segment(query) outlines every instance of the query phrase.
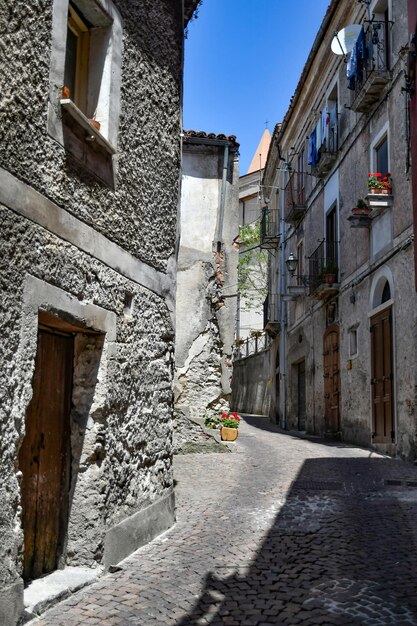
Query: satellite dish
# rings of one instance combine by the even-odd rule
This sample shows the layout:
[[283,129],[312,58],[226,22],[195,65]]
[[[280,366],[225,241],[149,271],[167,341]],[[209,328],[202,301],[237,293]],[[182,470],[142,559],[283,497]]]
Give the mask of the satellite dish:
[[345,55],[352,51],[355,45],[359,35],[362,29],[362,25],[358,24],[349,25],[338,32],[336,32],[331,44],[331,49],[335,54],[340,55]]

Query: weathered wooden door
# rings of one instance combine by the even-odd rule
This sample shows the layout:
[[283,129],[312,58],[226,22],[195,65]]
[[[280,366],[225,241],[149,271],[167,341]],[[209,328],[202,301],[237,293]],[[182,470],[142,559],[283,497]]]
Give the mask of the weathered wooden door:
[[306,412],[306,391],[305,368],[305,361],[303,361],[297,365],[298,375],[298,430],[303,431],[305,430]]
[[39,329],[37,351],[33,381],[33,396],[26,413],[26,432],[19,454],[19,464],[23,475],[21,487],[22,503],[22,516],[24,535],[24,579],[32,579],[56,569],[57,561],[63,550],[67,526],[69,466],[69,418],[71,399],[73,360],[73,336]]
[[326,329],[324,336],[324,389],[325,411],[325,430],[328,435],[339,433],[340,429],[340,368],[339,345],[339,325],[333,324]]
[[372,437],[375,443],[390,443],[395,440],[393,409],[393,366],[392,343],[392,309],[390,307],[371,318],[371,372],[373,427]]

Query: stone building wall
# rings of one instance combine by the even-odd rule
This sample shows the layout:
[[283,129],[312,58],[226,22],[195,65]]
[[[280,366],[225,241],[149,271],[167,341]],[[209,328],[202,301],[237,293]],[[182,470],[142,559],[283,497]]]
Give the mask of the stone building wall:
[[115,4],[123,25],[121,73],[121,103],[115,193],[96,182],[49,136],[47,130],[49,79],[51,63],[51,45],[54,2],[37,0],[25,4],[5,0],[2,10],[6,33],[2,39],[3,64],[1,106],[2,111],[0,165],[41,193],[140,259],[165,272],[175,246],[172,233],[176,226],[176,212],[171,209],[179,189],[178,172],[180,160],[180,142],[179,137],[182,72],[182,29],[178,8],[163,0],[132,3],[128,0],[117,0]]
[[242,359],[234,360],[233,367],[232,396],[232,407],[234,411],[265,416],[269,415],[271,400],[271,388],[274,380],[270,376],[269,362],[270,356],[268,349]]
[[[333,434],[345,440],[409,459],[416,458],[415,383],[416,342],[414,329],[416,324],[412,234],[413,224],[409,163],[409,150],[405,120],[408,103],[404,77],[405,49],[408,39],[406,2],[389,3],[392,22],[389,26],[390,46],[390,69],[388,81],[377,99],[364,111],[353,111],[353,94],[347,87],[346,66],[340,56],[329,54],[326,38],[350,23],[361,23],[366,17],[364,7],[346,2],[331,2],[280,132],[276,131],[274,140],[280,144],[280,153],[294,169],[301,149],[306,146],[305,137],[311,132],[330,93],[338,95],[338,148],[329,172],[319,176],[306,164],[306,213],[298,223],[286,226],[285,257],[297,252],[297,245],[303,241],[304,261],[303,274],[310,278],[309,258],[318,244],[326,238],[326,213],[336,206],[339,272],[337,288],[317,296],[310,292],[310,285],[286,305],[287,327],[281,330],[280,343],[285,346],[286,375],[282,372],[279,398],[275,402],[281,417],[285,411],[288,428],[298,428],[299,412],[298,365],[305,361],[306,399],[306,430],[318,434],[326,434],[326,373],[324,369],[324,338],[327,328],[333,325],[339,328],[340,381],[339,392],[339,432]],[[392,365],[393,441],[388,431],[384,443],[377,441],[373,432],[373,381],[371,319],[380,310],[392,311]],[[352,228],[351,211],[358,199],[367,197],[368,172],[375,171],[375,147],[386,132],[388,137],[389,167],[393,181],[393,192],[387,208],[380,203],[373,212],[371,221],[359,228]],[[276,158],[272,149],[265,171],[264,185],[280,185],[283,177],[276,177],[274,166]],[[272,262],[271,273],[281,272],[281,259]],[[389,298],[382,302],[382,287],[389,284]],[[384,6],[384,2],[371,1],[371,12]],[[294,285],[295,281],[286,271],[286,285]],[[352,338],[356,333],[357,351],[352,354]]]
[[68,506],[64,546],[56,566],[78,565],[102,568],[115,563],[173,523],[172,428],[173,406],[175,262],[179,194],[183,24],[180,8],[164,0],[137,2],[117,0],[112,5],[122,24],[122,45],[118,51],[121,72],[120,101],[116,154],[111,158],[115,184],[105,184],[50,135],[49,117],[52,104],[58,112],[58,123],[63,125],[58,101],[51,103],[52,32],[56,9],[64,0],[26,3],[3,2],[0,17],[2,59],[0,146],[1,279],[2,301],[1,331],[0,476],[0,625],[12,626],[22,611],[22,575],[23,541],[19,451],[25,435],[25,414],[31,399],[39,323],[44,316],[55,325],[67,324],[74,341],[69,450],[70,475],[69,492],[62,495]]

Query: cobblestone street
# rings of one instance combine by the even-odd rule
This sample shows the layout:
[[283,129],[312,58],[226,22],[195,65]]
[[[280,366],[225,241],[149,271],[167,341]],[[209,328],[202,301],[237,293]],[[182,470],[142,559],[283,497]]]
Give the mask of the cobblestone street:
[[103,577],[95,584],[51,609],[41,618],[30,623],[39,626],[113,625],[118,626],[180,626],[205,624],[235,626],[318,624],[417,625],[417,469],[410,464],[382,457],[363,449],[316,440],[307,440],[280,433],[264,419],[248,418],[241,425],[236,454],[196,454],[177,457],[175,461],[176,473],[177,523],[172,529],[124,561],[121,570]]

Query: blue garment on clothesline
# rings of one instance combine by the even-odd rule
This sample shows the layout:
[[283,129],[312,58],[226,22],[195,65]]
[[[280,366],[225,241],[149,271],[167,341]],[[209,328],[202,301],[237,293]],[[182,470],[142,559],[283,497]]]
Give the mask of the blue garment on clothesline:
[[367,57],[366,43],[364,29],[362,28],[348,60],[347,67],[348,88],[355,91],[356,83],[357,81],[361,81],[363,74],[363,64]]
[[327,149],[327,141],[326,141],[328,133],[327,132],[327,128],[329,121],[327,106],[324,106],[321,116],[321,131],[322,145],[323,143]]
[[308,144],[308,164],[314,167],[317,165],[318,159],[317,144],[317,140],[316,127],[313,131],[309,137]]

